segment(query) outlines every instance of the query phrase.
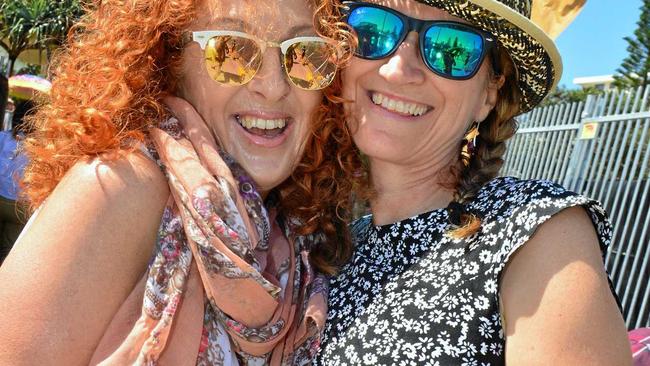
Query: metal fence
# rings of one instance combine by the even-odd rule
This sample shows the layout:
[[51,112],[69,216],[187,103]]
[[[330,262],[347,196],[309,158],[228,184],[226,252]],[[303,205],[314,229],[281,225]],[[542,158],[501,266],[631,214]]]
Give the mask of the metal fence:
[[604,205],[614,226],[613,240],[606,255],[606,265],[623,306],[626,323],[629,329],[650,326],[650,241],[648,230],[650,226],[650,168],[649,164],[650,152],[649,144],[650,108],[649,102],[650,86],[643,93],[642,88],[631,90],[613,91],[600,95],[590,95],[585,103],[567,103],[536,109],[519,118],[519,131],[509,142],[502,175],[510,175],[528,179],[550,179],[574,191],[596,199]]

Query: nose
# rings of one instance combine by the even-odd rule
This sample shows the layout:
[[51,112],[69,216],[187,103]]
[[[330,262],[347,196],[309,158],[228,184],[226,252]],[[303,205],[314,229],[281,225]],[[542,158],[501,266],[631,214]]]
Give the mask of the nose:
[[379,74],[388,81],[395,84],[418,84],[426,81],[426,67],[420,57],[418,41],[418,34],[415,32],[410,32],[404,41],[395,52],[379,70]]
[[269,48],[263,55],[262,65],[253,79],[246,85],[252,93],[270,102],[278,101],[286,97],[289,92],[291,87],[289,84],[279,57],[279,49]]

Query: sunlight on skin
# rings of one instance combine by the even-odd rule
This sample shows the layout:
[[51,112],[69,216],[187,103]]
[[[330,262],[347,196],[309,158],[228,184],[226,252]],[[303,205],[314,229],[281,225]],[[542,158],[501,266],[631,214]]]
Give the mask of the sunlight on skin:
[[[305,146],[312,114],[321,101],[322,91],[305,91],[294,86],[288,81],[279,59],[279,49],[271,48],[264,53],[261,67],[253,79],[243,86],[225,86],[212,80],[207,71],[204,60],[204,53],[196,42],[187,45],[184,54],[182,77],[179,88],[179,95],[188,101],[205,121],[214,137],[223,148],[234,157],[251,176],[263,195],[287,179],[299,161]],[[199,18],[191,25],[190,30],[231,30],[247,32],[263,40],[284,40],[297,36],[316,35],[311,21],[313,9],[305,5],[304,0],[282,0],[275,2],[265,2],[266,6],[259,8],[259,2],[232,0],[212,2],[211,10],[199,11]],[[270,120],[285,119],[286,127],[282,133],[272,139],[253,135],[240,125],[239,118],[254,118]],[[251,14],[250,19],[241,19],[241,14]]]
[[[452,197],[452,191],[443,187],[450,179],[449,170],[451,166],[458,166],[460,143],[471,122],[484,120],[496,102],[497,83],[489,78],[489,62],[484,62],[477,74],[469,80],[450,80],[434,74],[421,60],[417,34],[412,31],[391,57],[378,60],[366,60],[356,57],[343,72],[343,94],[346,99],[354,102],[346,104],[346,111],[355,142],[362,152],[367,155],[371,166],[372,179],[378,194],[373,207],[376,222],[388,222],[436,207],[445,207]],[[427,20],[461,20],[439,9],[411,1],[391,0],[387,1],[373,1],[381,5],[388,5],[409,16]],[[392,112],[374,103],[371,98],[376,92],[396,100],[426,106],[427,112],[419,116],[407,116]]]

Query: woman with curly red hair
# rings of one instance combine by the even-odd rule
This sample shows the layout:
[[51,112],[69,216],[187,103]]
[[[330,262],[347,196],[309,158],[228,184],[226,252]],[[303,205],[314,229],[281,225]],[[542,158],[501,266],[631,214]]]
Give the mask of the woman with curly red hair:
[[[211,0],[127,1],[110,0],[97,2],[87,16],[74,28],[67,48],[57,59],[50,102],[33,119],[37,132],[25,142],[31,159],[23,184],[35,213],[0,270],[0,298],[6,310],[1,313],[0,364],[279,364],[308,363],[316,350],[325,312],[323,273],[330,273],[350,256],[349,239],[340,231],[349,205],[349,191],[359,164],[340,110],[336,69],[348,56],[349,34],[337,27],[337,8],[332,0],[285,0],[265,1]],[[304,56],[299,67],[290,67],[295,48]]]

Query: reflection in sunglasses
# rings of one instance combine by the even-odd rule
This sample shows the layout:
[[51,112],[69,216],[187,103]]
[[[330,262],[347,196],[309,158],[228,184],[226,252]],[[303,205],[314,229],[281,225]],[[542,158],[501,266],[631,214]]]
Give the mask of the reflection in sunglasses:
[[333,62],[331,53],[323,50],[323,45],[317,44],[312,47],[299,43],[289,48],[285,60],[285,68],[291,79],[297,85],[305,89],[312,89],[317,86],[325,84],[327,80],[331,80],[336,70],[335,63]]
[[431,66],[440,70],[448,74],[467,74],[473,70],[482,53],[482,39],[475,34],[456,29],[432,26],[426,33],[425,37],[424,54]]
[[324,88],[332,82],[337,69],[337,59],[335,49],[331,44],[319,37],[298,37],[287,40],[280,43],[260,40],[250,35],[241,32],[231,31],[203,31],[192,33],[193,40],[199,43],[205,52],[206,68],[211,78],[220,83],[227,85],[242,85],[250,81],[258,71],[262,63],[263,55],[263,50],[269,47],[277,47],[281,49],[283,68],[292,83],[298,87],[309,90],[316,90]]
[[388,57],[398,49],[400,43],[404,41],[409,32],[414,31],[418,32],[420,52],[425,65],[436,74],[443,77],[460,80],[472,77],[478,70],[486,54],[494,48],[495,42],[489,35],[470,25],[453,21],[423,20],[410,17],[393,9],[376,4],[361,2],[343,2],[346,6],[346,16],[345,20],[356,32],[359,42],[356,55],[365,59],[376,60]]
[[256,51],[257,46],[251,41],[246,39],[229,36],[212,37],[208,42],[205,52],[209,75],[216,81],[229,85],[240,85],[245,83],[253,77],[259,66],[259,50]]

